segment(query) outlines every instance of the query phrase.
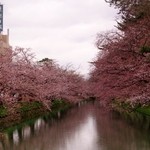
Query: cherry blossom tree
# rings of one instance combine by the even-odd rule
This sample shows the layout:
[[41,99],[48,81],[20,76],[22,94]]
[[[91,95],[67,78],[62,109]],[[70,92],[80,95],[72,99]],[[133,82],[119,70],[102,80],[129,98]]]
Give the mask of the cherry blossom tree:
[[95,67],[91,73],[89,81],[91,84],[91,89],[96,97],[98,97],[102,102],[107,103],[111,103],[113,99],[126,100],[130,101],[132,103],[148,104],[150,101],[150,90],[149,92],[150,86],[150,55],[150,27],[147,20],[143,19],[138,22],[134,27],[132,26],[128,27],[128,31],[124,33],[119,31],[107,33],[102,35],[103,34],[98,34],[97,46],[100,50],[96,60],[92,63]]
[[104,34],[98,34],[97,41],[96,45],[99,50],[96,60],[92,63],[94,67],[90,74],[89,84],[93,95],[100,99],[102,103],[107,104],[111,104],[114,99],[121,101],[128,101],[133,104],[143,104],[141,105],[149,104],[150,100],[149,82],[150,82],[150,38],[150,27],[149,23],[150,19],[150,0],[144,0],[143,1],[137,0],[133,1],[127,0],[104,0],[111,5],[115,6],[119,11],[120,17],[117,28],[120,30],[108,32]]
[[106,2],[110,4],[110,6],[113,6],[119,10],[120,21],[118,21],[118,28],[122,30],[126,30],[128,27],[129,26],[136,24],[138,21],[144,18],[147,18],[145,19],[150,20],[150,1],[148,0],[105,0]]
[[34,59],[34,55],[30,51],[30,49],[25,49],[17,47],[10,52],[6,50],[5,53],[0,55],[1,59],[0,60],[0,100],[1,104],[5,105],[6,107],[13,108],[18,101],[39,101],[43,103],[45,107],[49,109],[53,100],[60,99],[75,103],[82,100],[86,97],[86,93],[85,82],[84,78],[73,70],[69,70],[69,68],[64,69],[57,64],[54,60],[46,58],[42,60],[37,62]]

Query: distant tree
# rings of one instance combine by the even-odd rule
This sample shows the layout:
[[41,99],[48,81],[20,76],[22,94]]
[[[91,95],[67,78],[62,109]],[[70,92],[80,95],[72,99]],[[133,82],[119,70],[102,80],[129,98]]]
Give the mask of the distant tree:
[[56,64],[56,63],[53,59],[45,58],[41,60],[40,59],[39,63],[51,66],[55,66]]

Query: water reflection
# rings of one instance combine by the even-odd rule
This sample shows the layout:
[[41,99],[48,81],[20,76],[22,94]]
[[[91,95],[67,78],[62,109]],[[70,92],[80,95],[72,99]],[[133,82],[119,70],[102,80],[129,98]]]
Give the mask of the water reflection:
[[109,115],[104,111],[95,105],[90,104],[86,104],[76,108],[69,110],[67,114],[64,115],[58,114],[58,119],[40,118],[30,125],[26,125],[21,128],[14,130],[12,134],[6,134],[0,135],[0,150],[26,150],[24,149],[31,150],[150,150],[150,139],[149,132],[144,130],[140,130],[127,123],[123,120],[116,116],[111,114]]
[[[79,149],[84,150],[94,150],[92,149],[96,150],[97,140],[98,135],[97,134],[95,120],[94,121],[93,116],[89,116],[81,126],[77,129],[76,130],[71,136],[66,138],[65,141],[65,146],[64,144],[63,150],[81,150]],[[63,148],[58,149],[60,150]]]
[[39,131],[41,127],[45,125],[45,123],[43,119],[40,118],[36,120],[34,124],[34,129],[35,131]]
[[15,144],[19,143],[19,137],[18,130],[15,130],[13,133],[13,141]]
[[99,140],[100,145],[103,144],[103,150],[120,150],[118,149],[125,150],[149,150],[150,148],[150,141],[149,130],[144,130],[137,128],[135,128],[132,124],[128,124],[125,120],[123,120],[115,115],[111,114],[111,115],[104,114],[100,116],[101,118],[102,119],[97,118],[97,122],[96,120],[98,126],[97,131],[101,136],[101,137]]

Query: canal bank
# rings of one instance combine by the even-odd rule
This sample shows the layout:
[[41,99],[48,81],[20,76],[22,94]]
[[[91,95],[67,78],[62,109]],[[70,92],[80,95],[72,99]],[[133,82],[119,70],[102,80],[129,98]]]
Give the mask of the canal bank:
[[112,103],[113,112],[117,114],[119,116],[125,120],[130,124],[133,124],[139,128],[147,129],[150,130],[150,106],[148,105],[143,106],[139,104],[131,105],[131,104],[127,102],[123,102],[115,101]]
[[[3,131],[9,128],[17,126],[21,124],[24,124],[24,122],[32,122],[41,116],[49,116],[53,118],[58,117],[60,113],[64,112],[73,106],[75,106],[75,104],[68,103],[62,100],[56,100],[52,102],[51,106],[51,110],[47,110],[43,105],[43,104],[37,101],[29,102],[21,102],[14,108],[16,108],[14,112],[13,110],[13,113],[9,113],[9,112],[5,107],[1,105],[0,108],[0,131]],[[123,118],[128,121],[126,122],[132,123],[141,127],[145,128],[150,129],[150,106],[142,106],[138,105],[132,106],[128,103],[115,101],[115,102],[112,103],[112,111],[118,115],[122,118]],[[94,99],[90,99],[77,103],[79,106],[83,103],[96,103],[97,106],[100,106],[98,101],[97,101]],[[102,107],[98,108],[101,109],[101,108]],[[142,125],[147,125],[145,126]]]
[[9,112],[9,110],[5,107],[1,105],[0,108],[0,131],[3,131],[8,129],[8,128],[17,126],[21,124],[24,124],[24,122],[31,122],[35,120],[41,116],[46,116],[57,117],[58,114],[63,112],[70,108],[73,105],[70,103],[68,103],[62,100],[56,100],[52,102],[51,106],[51,110],[46,109],[43,105],[43,104],[37,101],[29,102],[21,102],[14,106],[13,112]]

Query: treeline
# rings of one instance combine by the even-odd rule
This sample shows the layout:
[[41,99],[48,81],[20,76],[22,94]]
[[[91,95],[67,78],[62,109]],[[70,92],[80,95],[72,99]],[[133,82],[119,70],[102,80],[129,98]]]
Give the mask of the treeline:
[[97,39],[96,45],[99,50],[99,52],[96,58],[92,63],[94,67],[90,74],[89,85],[90,83],[91,93],[100,100],[102,104],[108,105],[115,101],[128,102],[133,105],[139,104],[142,105],[150,105],[150,22],[150,0],[107,0],[105,1],[119,10],[119,19],[116,31],[111,31],[104,34],[98,34]]
[[28,49],[18,48],[13,49],[15,50],[10,49],[6,49],[4,52],[0,52],[0,104],[8,108],[10,112],[11,112],[19,101],[29,102],[33,101],[37,101],[41,102],[46,108],[50,109],[51,105],[51,102],[57,100],[55,99],[63,100],[68,102],[75,103],[86,98],[86,94],[87,94],[86,90],[87,88],[85,79],[80,75],[68,67],[64,68],[60,67],[55,61],[48,58],[46,58],[40,61],[35,61],[32,53]]

